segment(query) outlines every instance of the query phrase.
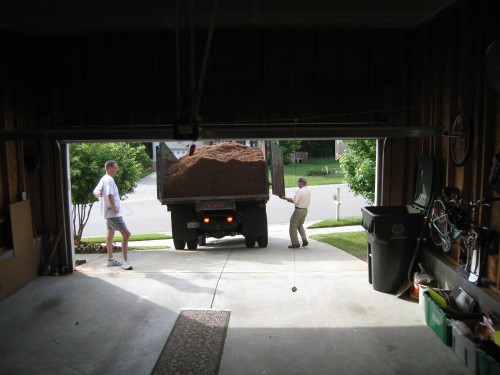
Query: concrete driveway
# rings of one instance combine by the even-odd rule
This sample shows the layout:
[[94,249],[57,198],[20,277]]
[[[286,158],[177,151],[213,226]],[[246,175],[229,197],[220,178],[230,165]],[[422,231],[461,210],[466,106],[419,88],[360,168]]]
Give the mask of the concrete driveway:
[[[15,294],[0,303],[0,374],[150,374],[176,320],[181,308],[200,308],[229,309],[231,314],[219,374],[316,374],[471,374],[449,347],[445,346],[425,324],[423,308],[417,303],[375,291],[368,282],[366,263],[326,244],[311,240],[308,248],[288,249],[289,240],[286,226],[270,227],[268,248],[245,249],[243,237],[228,238],[211,243],[203,250],[191,251],[164,250],[131,252],[130,258],[135,270],[125,271],[118,267],[107,268],[104,255],[81,255],[88,261],[70,275],[39,277]],[[294,285],[299,289],[294,293],[290,290]]]

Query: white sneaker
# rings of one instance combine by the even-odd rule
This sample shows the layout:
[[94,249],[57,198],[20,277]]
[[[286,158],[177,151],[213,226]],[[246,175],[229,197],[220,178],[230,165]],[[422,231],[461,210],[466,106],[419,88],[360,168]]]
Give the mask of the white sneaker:
[[119,261],[115,259],[110,259],[112,260],[108,260],[107,266],[109,267],[110,266],[118,266],[122,265],[122,262]]
[[133,268],[128,261],[126,261],[122,263],[122,268],[125,270],[132,270]]

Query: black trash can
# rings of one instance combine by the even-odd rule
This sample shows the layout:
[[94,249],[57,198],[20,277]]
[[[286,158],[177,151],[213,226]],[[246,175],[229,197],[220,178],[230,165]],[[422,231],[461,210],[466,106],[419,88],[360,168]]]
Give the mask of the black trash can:
[[415,198],[413,205],[397,206],[370,206],[362,208],[362,225],[366,232],[368,252],[368,277],[375,290],[387,293],[396,293],[407,276],[412,257],[416,247],[418,237],[425,220],[427,208],[430,203],[432,184],[433,162],[431,157],[423,157],[419,160],[417,173]]

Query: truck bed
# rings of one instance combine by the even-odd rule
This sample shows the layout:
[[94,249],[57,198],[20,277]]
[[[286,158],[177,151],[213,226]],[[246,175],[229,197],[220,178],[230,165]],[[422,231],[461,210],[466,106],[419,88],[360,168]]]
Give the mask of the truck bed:
[[211,200],[223,200],[246,201],[259,201],[263,200],[267,202],[269,198],[269,194],[257,194],[255,195],[243,195],[221,196],[208,196],[190,197],[170,198],[164,197],[159,199],[162,204],[190,203],[196,203]]

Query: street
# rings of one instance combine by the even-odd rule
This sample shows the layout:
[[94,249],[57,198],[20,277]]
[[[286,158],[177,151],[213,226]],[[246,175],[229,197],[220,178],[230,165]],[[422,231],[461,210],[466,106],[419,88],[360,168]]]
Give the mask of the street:
[[[157,200],[156,185],[156,172],[141,179],[134,193],[122,202],[125,221],[132,234],[159,233],[171,233],[171,227],[170,214],[165,207]],[[340,188],[340,218],[357,217],[361,216],[361,207],[368,205],[362,197],[355,197],[353,193],[349,191],[347,185],[324,185],[307,187],[311,190],[312,197],[306,222],[314,222],[329,219],[334,219],[336,214],[336,206],[333,199],[333,195],[338,193],[337,188]],[[271,194],[267,207],[268,225],[288,223],[290,217],[294,209],[293,205]],[[83,232],[83,237],[104,236],[106,232],[104,219],[100,216],[97,205],[94,205],[89,219]],[[297,188],[290,188],[285,190],[288,197],[293,197]]]

